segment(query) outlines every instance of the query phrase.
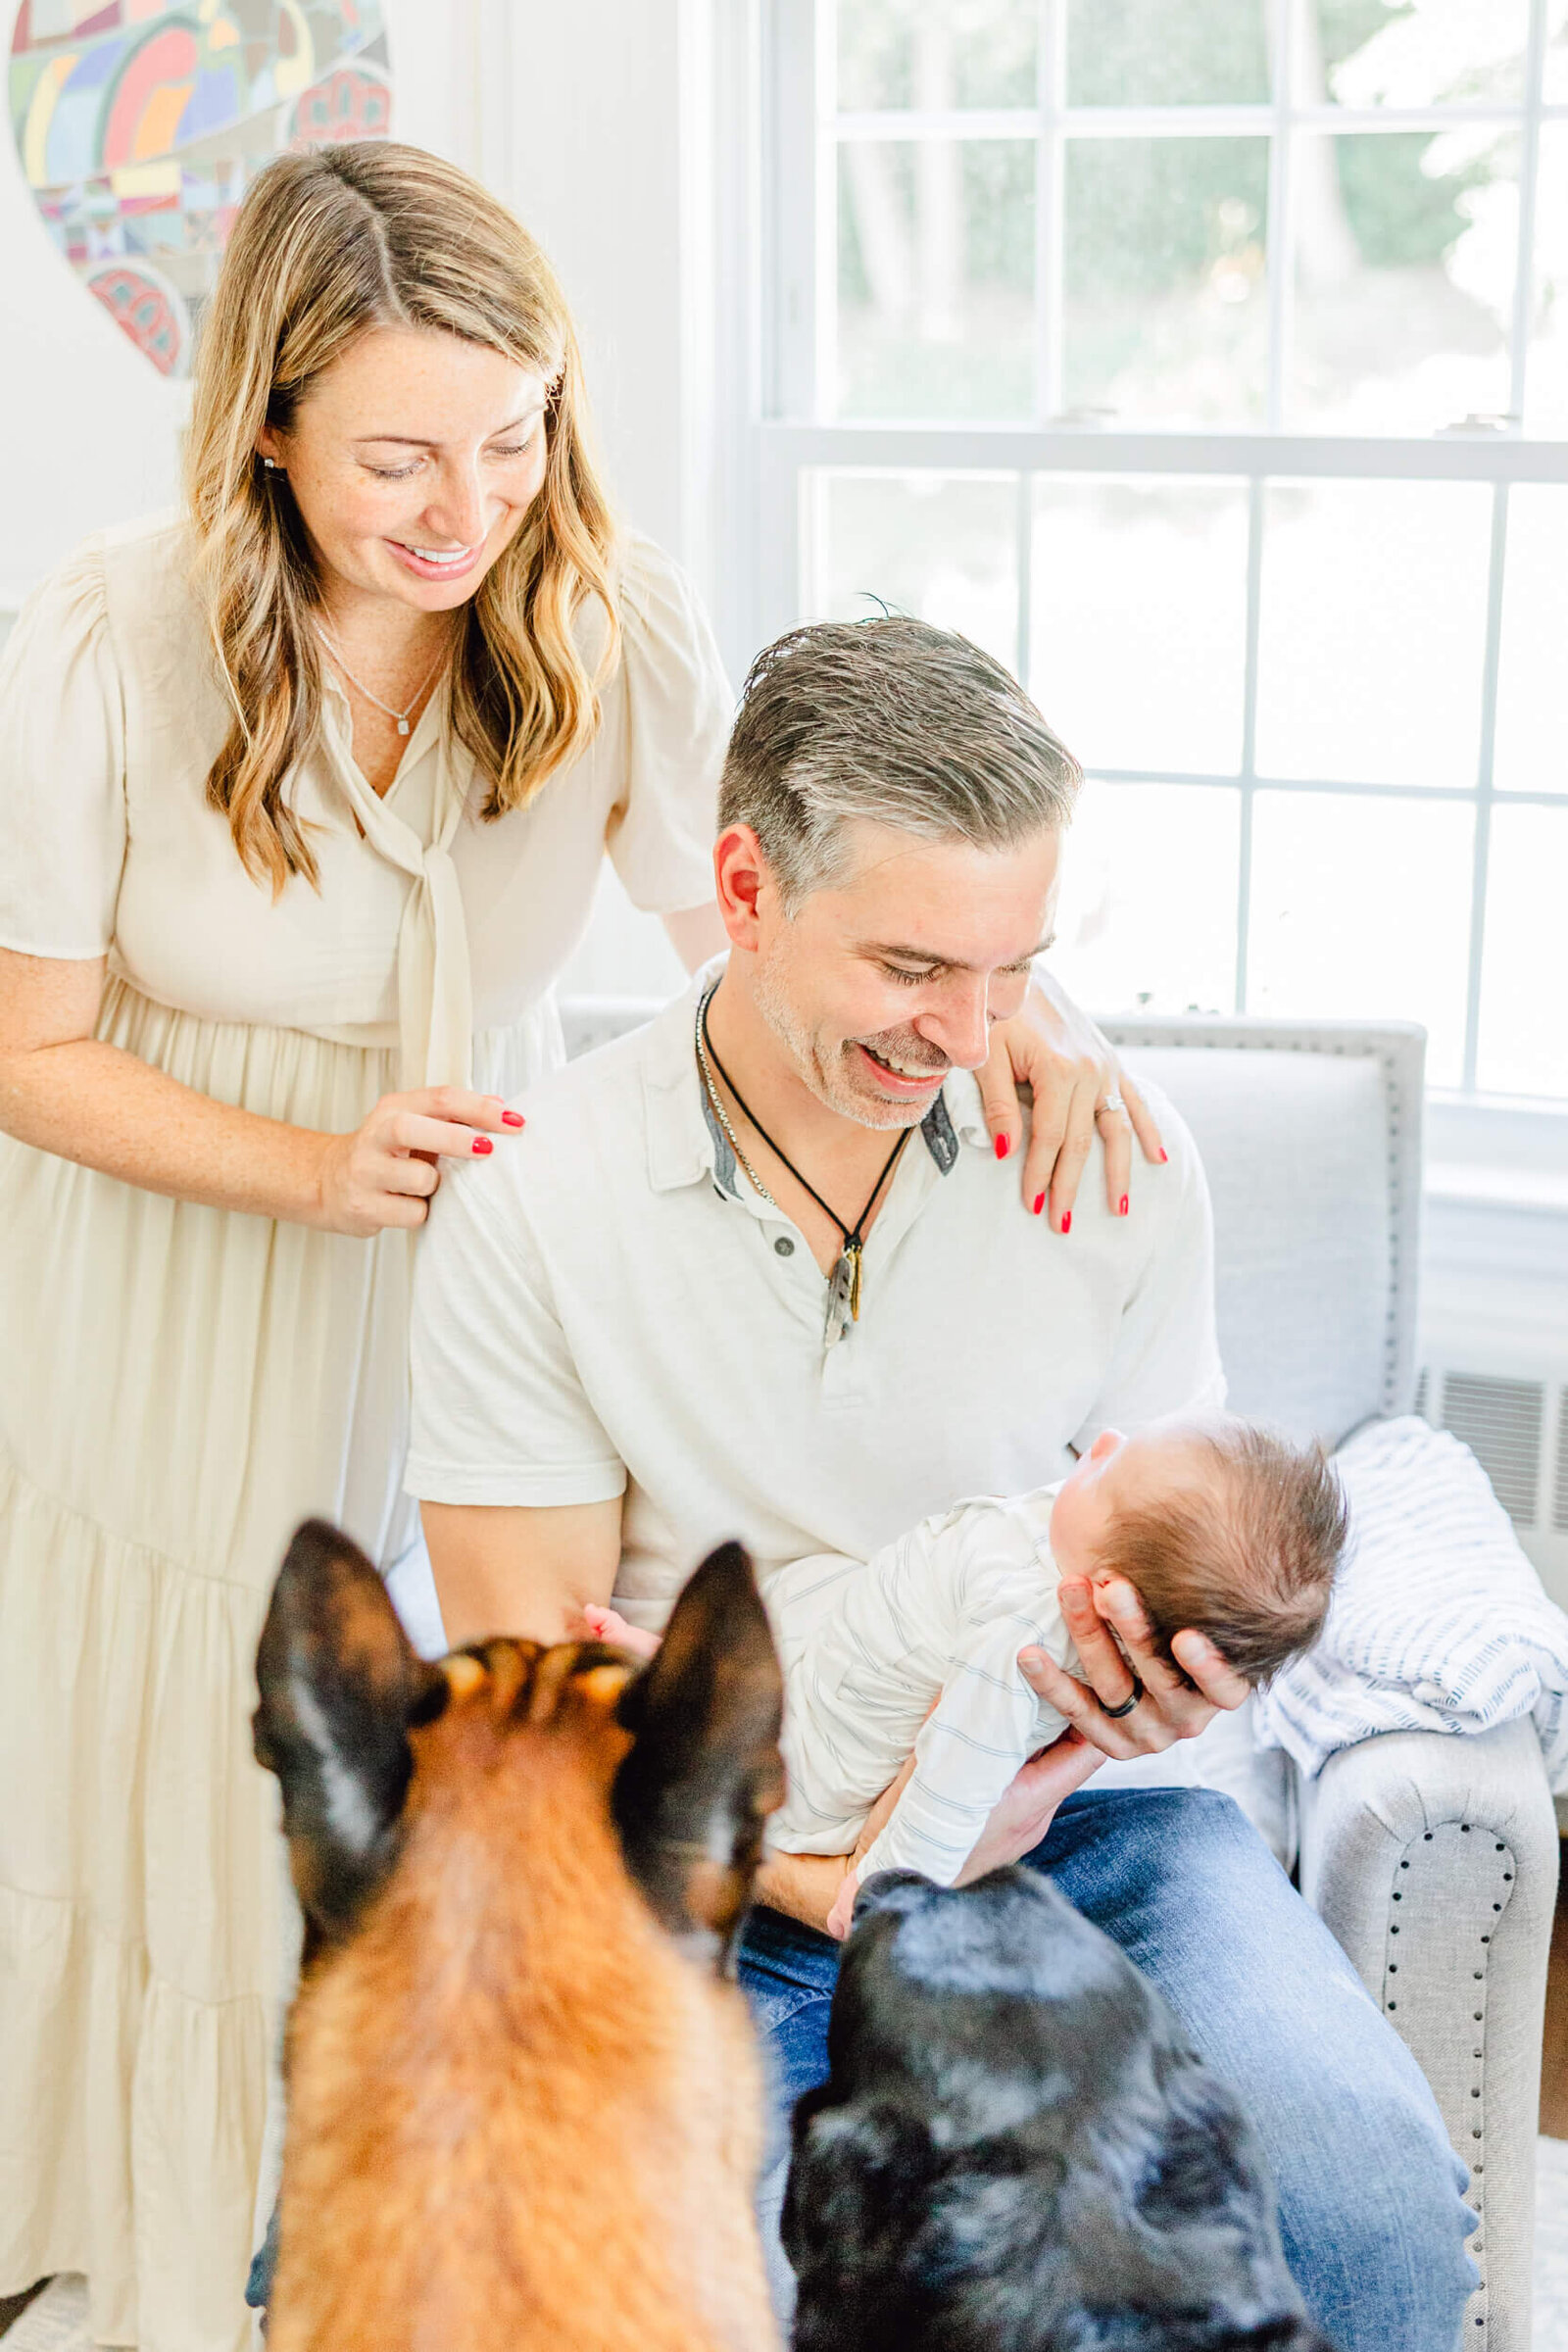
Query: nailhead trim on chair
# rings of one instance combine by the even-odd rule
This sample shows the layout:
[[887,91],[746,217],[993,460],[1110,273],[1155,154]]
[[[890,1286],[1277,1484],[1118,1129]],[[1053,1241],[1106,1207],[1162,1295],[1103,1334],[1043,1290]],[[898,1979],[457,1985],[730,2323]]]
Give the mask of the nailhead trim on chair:
[[[1496,1875],[1482,1898],[1490,1907],[1469,1920],[1462,1918],[1455,1923],[1461,1938],[1468,1933],[1474,1937],[1471,1977],[1474,1987],[1471,2021],[1475,2029],[1469,2088],[1479,2118],[1484,2119],[1487,2005],[1491,1946],[1496,1923],[1512,1896],[1516,1865],[1512,1848],[1483,1824],[1439,1822],[1408,1842],[1393,1873],[1388,1913],[1382,2005],[1397,2029],[1400,2019],[1399,1949],[1400,1904],[1419,1887],[1419,1878],[1401,1884],[1401,1874],[1421,1871],[1426,1848],[1473,1837],[1493,1843]],[[1480,2226],[1465,2247],[1482,2276],[1466,2311],[1466,2341],[1476,2342],[1475,2329],[1485,2330],[1490,2316],[1486,2253],[1487,2238],[1484,2122],[1469,2127],[1474,2153],[1468,2159],[1472,2176],[1467,2197]]]

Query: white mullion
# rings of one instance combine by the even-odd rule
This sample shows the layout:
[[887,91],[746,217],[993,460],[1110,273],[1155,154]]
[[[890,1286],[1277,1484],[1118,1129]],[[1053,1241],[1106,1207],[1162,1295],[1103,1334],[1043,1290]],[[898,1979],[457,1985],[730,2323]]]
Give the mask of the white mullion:
[[838,308],[838,162],[835,113],[837,81],[836,0],[815,0],[813,15],[812,100],[812,313],[814,376],[812,414],[819,416],[828,411],[837,384]]
[[[1054,111],[1067,132],[1116,140],[1267,135],[1275,125],[1278,108],[1270,104],[1057,107]],[[840,141],[1031,140],[1044,130],[1043,108],[1016,108],[853,110],[837,115],[836,131]],[[1519,107],[1495,103],[1454,106],[1352,108],[1334,106],[1292,107],[1290,119],[1295,127],[1345,133],[1395,134],[1414,132],[1436,134],[1468,124],[1492,125],[1519,119]]]
[[[768,145],[764,122],[762,25],[759,10],[718,11],[714,22],[717,120],[746,122],[750,135],[729,141],[712,132],[718,191],[718,264],[709,295],[714,315],[714,455],[712,487],[708,500],[714,601],[723,652],[732,675],[741,675],[761,639],[758,624],[760,556],[759,465],[761,451],[753,423],[773,403],[770,377],[774,270],[765,246],[768,207],[761,175]],[[720,289],[737,283],[746,287],[746,301],[725,303]]]
[[[1445,806],[1467,804],[1475,797],[1472,788],[1343,778],[1303,777],[1263,773],[1188,771],[1168,764],[1155,768],[1128,768],[1095,765],[1097,779],[1112,784],[1154,784],[1231,791],[1246,783],[1259,791],[1312,797],[1351,796]],[[1494,792],[1490,797],[1494,806],[1522,805],[1565,808],[1568,798],[1559,792]]]
[[1031,140],[1039,134],[1039,118],[1035,109],[961,109],[922,110],[914,109],[845,111],[835,117],[835,133],[840,142],[901,142],[997,140]]
[[1529,344],[1534,305],[1534,255],[1547,21],[1547,0],[1532,0],[1527,49],[1525,102],[1520,164],[1518,242],[1518,270],[1512,313],[1509,408],[1521,430],[1524,424]]
[[1461,1085],[1467,1093],[1475,1091],[1483,977],[1496,710],[1507,532],[1508,491],[1504,483],[1494,485],[1491,541],[1473,851],[1471,919],[1467,980],[1465,1038]]
[[1294,213],[1293,192],[1295,150],[1291,111],[1298,0],[1273,0],[1275,28],[1275,80],[1269,166],[1267,237],[1268,355],[1266,418],[1269,431],[1277,434],[1283,427],[1294,308]]
[[1348,133],[1395,134],[1402,132],[1440,133],[1466,124],[1491,124],[1517,120],[1521,110],[1518,102],[1500,101],[1405,107],[1391,105],[1360,108],[1331,104],[1293,107],[1292,119],[1297,127]]
[[1033,477],[1026,471],[1017,476],[1014,522],[1016,594],[1015,672],[1025,691],[1029,690],[1031,662],[1032,606]]
[[1173,475],[1205,478],[1265,473],[1276,478],[1568,483],[1568,439],[1527,439],[1498,432],[1441,434],[1423,438],[1218,432],[991,425],[948,426],[913,423],[814,425],[780,419],[763,423],[762,430],[794,452],[798,463],[849,466],[863,470],[1018,471]]
[[1260,472],[1249,481],[1247,577],[1245,626],[1243,737],[1241,769],[1238,855],[1235,1010],[1240,1013],[1248,1009],[1252,834],[1256,766],[1255,755],[1260,623],[1264,480]]
[[[767,283],[762,325],[762,416],[768,420],[817,417],[815,210],[816,142],[814,86],[815,0],[765,0],[763,23],[764,84],[760,106],[762,201],[761,239]],[[797,192],[809,190],[812,202],[802,207]]]
[[1035,247],[1036,354],[1035,421],[1043,424],[1061,411],[1064,304],[1064,156],[1061,123],[1063,111],[1064,26],[1062,0],[1039,0],[1037,23],[1037,92],[1039,127],[1036,152]]

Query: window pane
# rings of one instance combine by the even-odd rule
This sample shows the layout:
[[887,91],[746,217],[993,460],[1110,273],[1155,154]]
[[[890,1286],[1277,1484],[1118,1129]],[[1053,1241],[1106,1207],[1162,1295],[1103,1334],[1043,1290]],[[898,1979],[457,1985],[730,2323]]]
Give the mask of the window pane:
[[1073,139],[1065,150],[1064,335],[1063,395],[1067,409],[1111,411],[1118,421],[1185,425],[1259,421],[1264,412],[1267,356],[1266,243],[1268,142],[1263,138]]
[[1503,806],[1493,810],[1488,864],[1488,895],[1477,1082],[1482,1091],[1568,1096],[1568,930],[1562,915],[1568,897],[1568,810]]
[[839,315],[837,409],[841,416],[973,420],[1020,419],[1032,413],[1035,340],[1033,293],[1035,147],[1024,141],[851,140],[839,148]]
[[1015,476],[821,472],[814,480],[810,612],[825,617],[863,618],[883,604],[965,634],[1012,667],[1016,658],[1017,607],[1015,525],[1017,491]]
[[1468,787],[1476,783],[1492,492],[1484,484],[1305,482],[1270,484],[1265,496],[1256,760],[1260,773],[1316,779]]
[[1034,0],[838,0],[838,105],[844,111],[1030,107],[1035,103],[1038,8]]
[[1510,489],[1494,778],[1497,790],[1568,792],[1568,486],[1523,485]]
[[1473,805],[1300,793],[1261,792],[1254,797],[1248,1002],[1251,1011],[1298,1016],[1416,1019],[1429,1028],[1427,1079],[1433,1085],[1455,1086],[1462,1075],[1474,819]]
[[1562,5],[1562,0],[1548,0],[1548,29],[1544,68],[1544,95],[1546,105],[1568,104],[1568,9]]
[[1418,0],[1414,6],[1357,5],[1355,0],[1310,0],[1303,6],[1294,74],[1296,104],[1334,102],[1354,107],[1424,107],[1446,103],[1518,103],[1522,96],[1530,0]]
[[1270,95],[1269,62],[1264,23],[1266,0],[1067,0],[1067,98],[1072,106],[1127,106],[1266,102]]
[[1503,413],[1509,401],[1509,328],[1517,266],[1518,144],[1514,131],[1468,123],[1447,133],[1400,132],[1298,137],[1293,153],[1296,314],[1287,398],[1288,420],[1300,428],[1379,433],[1427,431],[1473,416]]
[[1054,966],[1078,1002],[1103,1011],[1132,1009],[1230,1011],[1234,1004],[1240,794],[1232,789],[1102,783],[1088,780],[1067,838]]
[[1133,480],[1051,479],[1036,484],[1032,539],[1030,687],[1036,699],[1076,755],[1095,767],[1231,772],[1240,766],[1242,747],[1247,553],[1247,491],[1243,484],[1147,478]]
[[1568,432],[1568,123],[1544,123],[1540,136],[1532,322],[1526,380],[1526,422],[1531,431],[1558,436]]

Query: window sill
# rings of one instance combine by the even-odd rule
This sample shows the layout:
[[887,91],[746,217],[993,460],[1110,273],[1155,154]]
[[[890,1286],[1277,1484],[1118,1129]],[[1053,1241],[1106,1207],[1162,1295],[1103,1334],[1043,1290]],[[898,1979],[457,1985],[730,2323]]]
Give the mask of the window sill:
[[1423,1188],[1426,1201],[1448,1208],[1499,1209],[1530,1214],[1568,1216],[1568,1175],[1522,1169],[1494,1161],[1474,1162],[1428,1159]]

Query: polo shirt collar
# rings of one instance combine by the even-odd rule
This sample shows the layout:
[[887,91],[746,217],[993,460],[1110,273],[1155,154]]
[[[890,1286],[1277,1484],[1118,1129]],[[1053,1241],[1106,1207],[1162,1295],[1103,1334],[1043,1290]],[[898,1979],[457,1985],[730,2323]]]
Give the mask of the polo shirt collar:
[[[713,1112],[698,1071],[695,1042],[699,1007],[722,975],[727,958],[721,956],[699,970],[688,990],[651,1023],[642,1070],[650,1187],[656,1194],[673,1191],[707,1179],[728,1197],[738,1197],[736,1152]],[[990,1141],[976,1080],[970,1071],[954,1071],[920,1123],[920,1132],[935,1168],[945,1177],[956,1165],[961,1143],[988,1149]]]

